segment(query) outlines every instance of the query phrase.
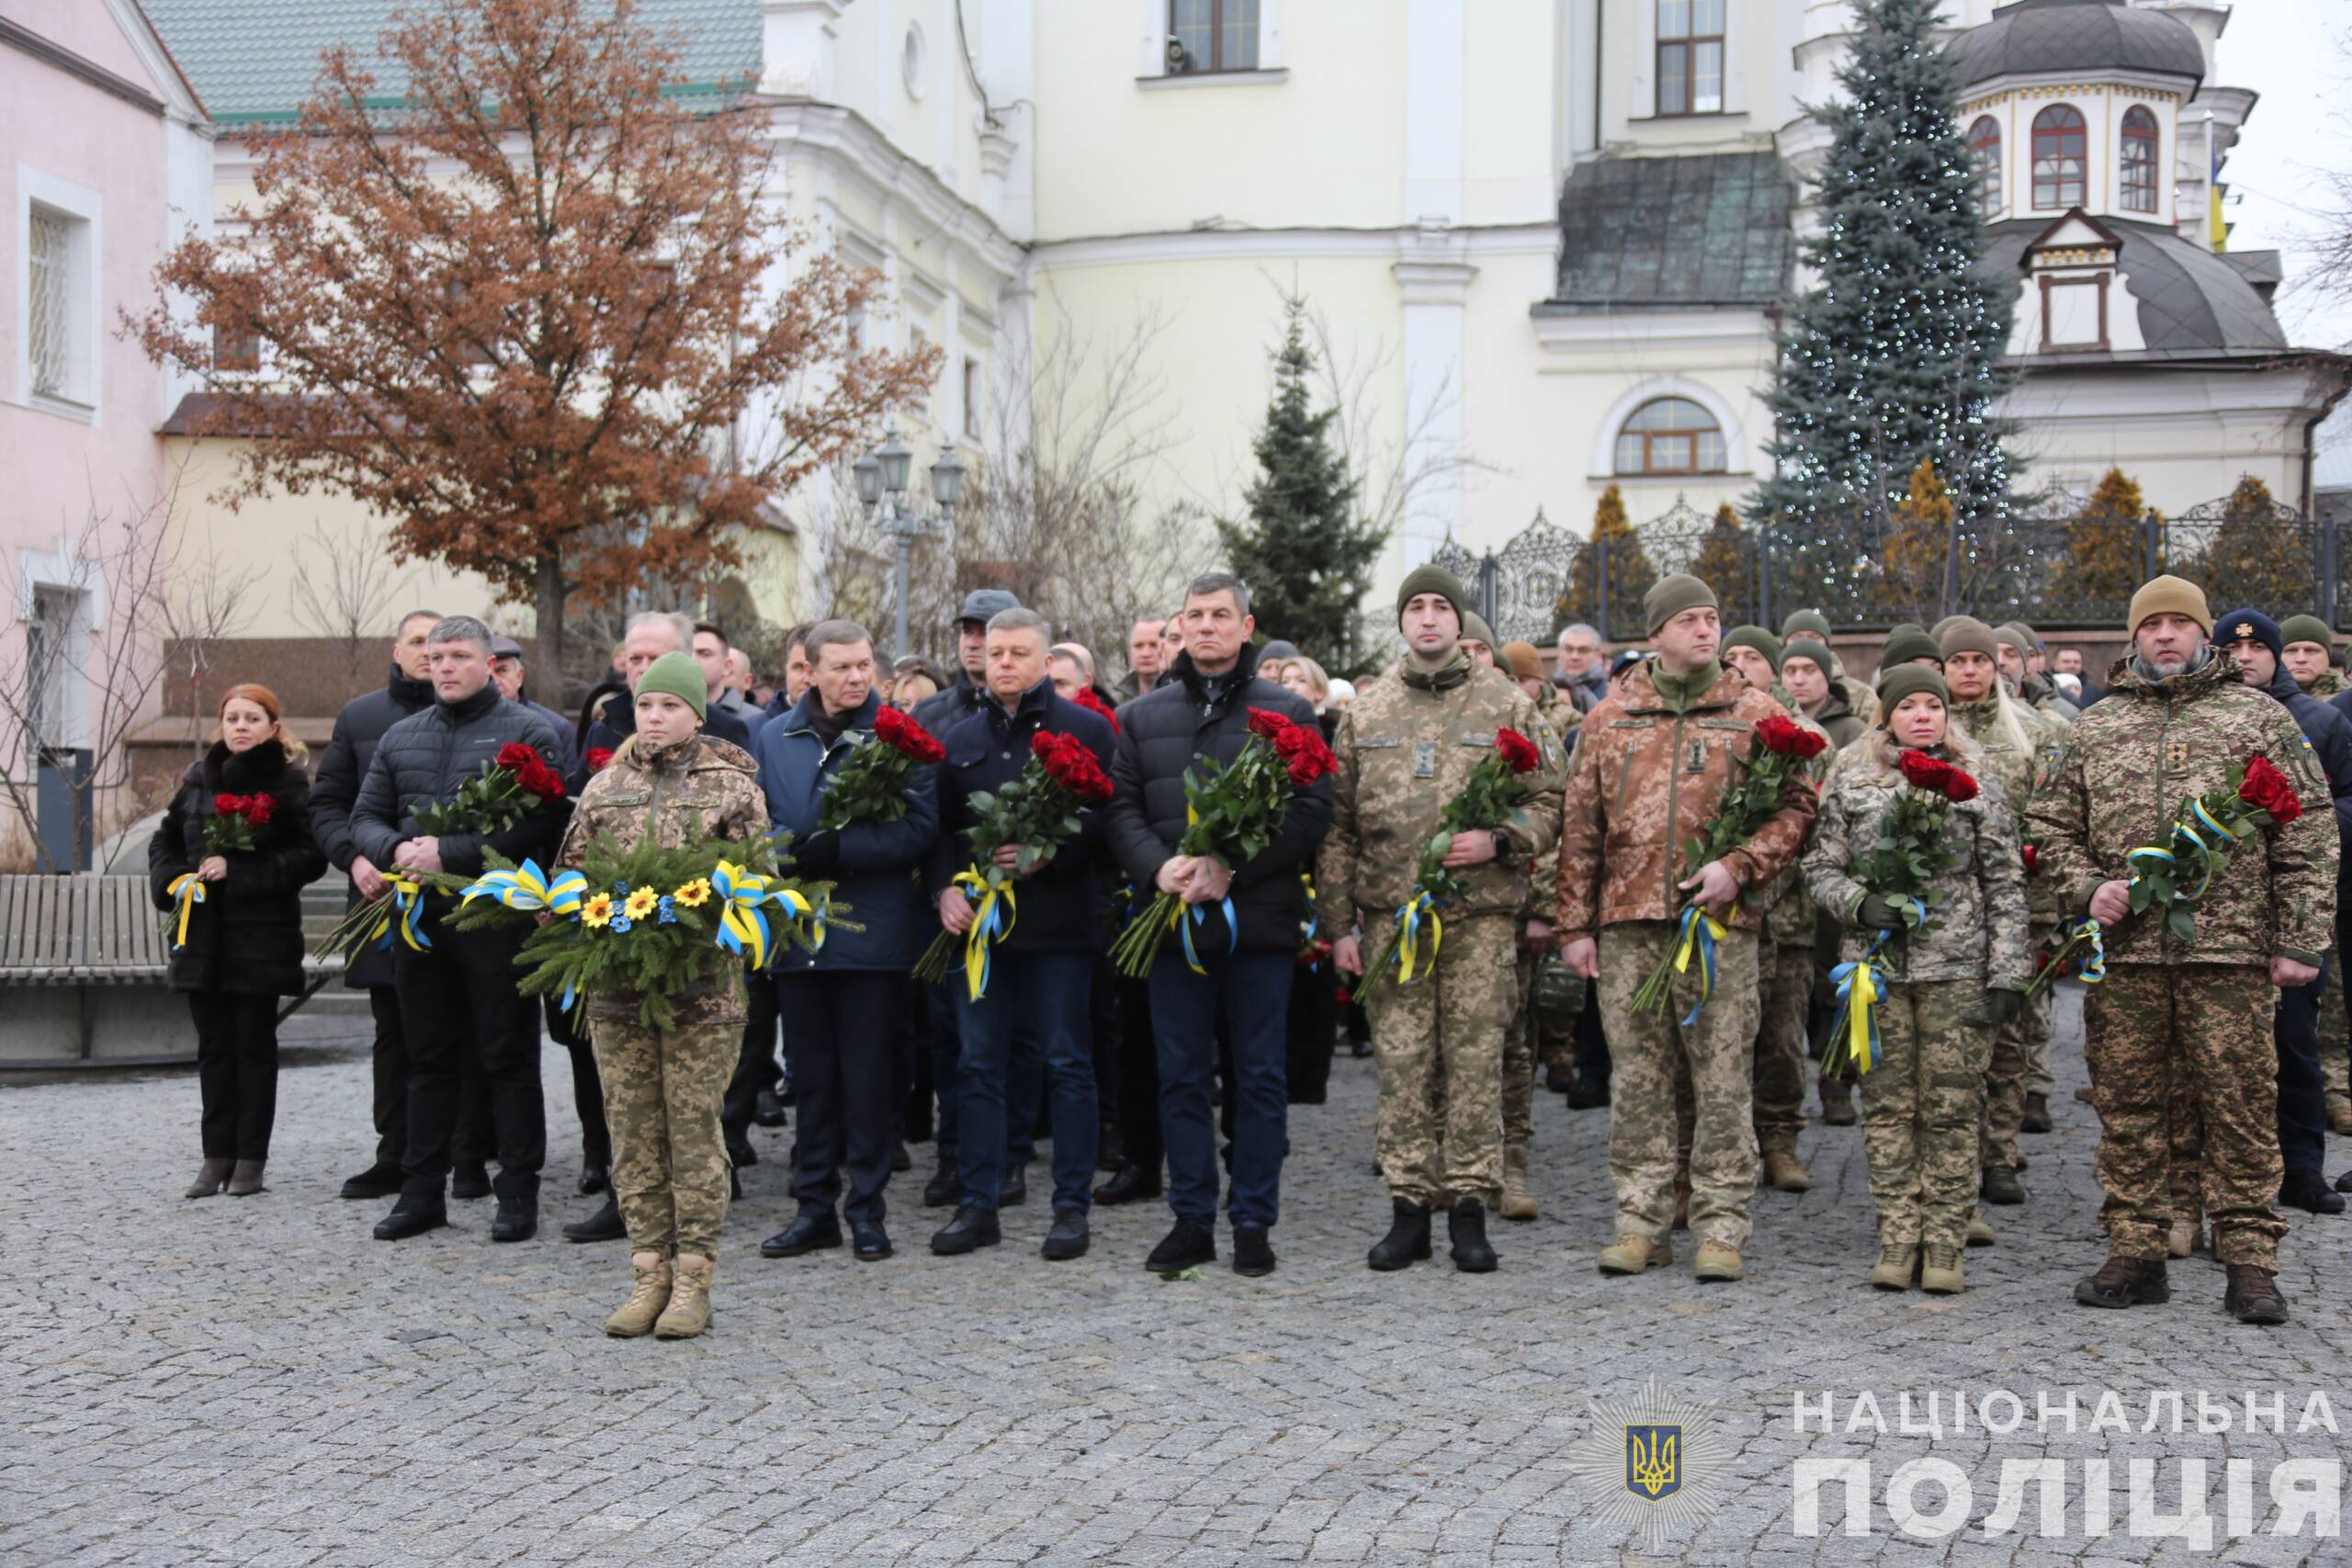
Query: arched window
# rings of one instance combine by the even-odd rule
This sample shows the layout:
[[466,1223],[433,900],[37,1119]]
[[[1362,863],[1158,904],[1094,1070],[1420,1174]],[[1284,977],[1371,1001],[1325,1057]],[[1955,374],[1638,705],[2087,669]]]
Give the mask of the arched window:
[[2058,105],[2043,109],[2034,119],[2032,130],[2033,206],[2040,209],[2058,209],[2084,205],[2086,198],[2087,146],[2086,123],[2081,113],[2069,106]]
[[1969,146],[1980,210],[1988,216],[1997,211],[2002,204],[2001,130],[1994,117],[1984,116],[1975,121],[1970,130]]
[[2120,202],[2124,210],[2151,213],[2157,211],[2157,182],[2159,130],[2155,118],[2145,107],[2133,107],[2122,119],[2120,154]]
[[1725,446],[1720,425],[1701,405],[1686,399],[1668,397],[1646,401],[1626,421],[1616,439],[1613,468],[1618,475],[1711,473],[1725,471]]

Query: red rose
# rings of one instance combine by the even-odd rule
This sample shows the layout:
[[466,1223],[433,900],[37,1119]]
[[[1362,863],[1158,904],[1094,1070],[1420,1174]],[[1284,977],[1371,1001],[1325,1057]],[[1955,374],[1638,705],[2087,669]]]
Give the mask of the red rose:
[[1287,718],[1281,715],[1268,710],[1253,708],[1249,710],[1248,728],[1250,734],[1271,740],[1278,740],[1284,730],[1295,728]]
[[255,828],[266,826],[274,817],[277,802],[271,795],[258,793],[245,798],[243,808],[243,814],[249,824]]
[[2273,825],[2283,826],[2293,821],[2301,815],[2302,809],[2299,795],[2287,777],[2265,757],[2257,755],[2250,761],[2238,792],[2241,798],[2249,805],[2268,814]]
[[565,787],[561,779],[554,771],[534,757],[529,764],[516,772],[517,785],[526,793],[537,797],[544,802],[562,799],[565,794]]
[[[1049,779],[1085,804],[1097,804],[1109,799],[1113,792],[1111,782],[1102,770],[1091,750],[1074,737],[1060,738],[1064,743],[1048,750],[1041,745],[1035,748]],[[1047,739],[1042,735],[1036,739],[1041,742]]]
[[1801,759],[1808,759],[1817,755],[1827,747],[1826,737],[1805,728],[1785,715],[1775,714],[1758,721],[1756,728],[1758,739],[1767,750]]
[[1110,725],[1114,735],[1121,734],[1121,728],[1114,712],[1101,700],[1091,688],[1080,687],[1072,699],[1077,705],[1103,717]]
[[1948,771],[1943,788],[1946,798],[1954,803],[1963,802],[1975,798],[1979,793],[1978,784],[1970,773],[1953,767]]
[[1948,778],[1953,770],[1946,763],[1917,750],[1903,750],[1898,757],[1898,769],[1906,783],[1915,787],[1929,793],[1943,794]]
[[1290,726],[1272,738],[1272,743],[1277,753],[1286,759],[1296,757],[1306,752],[1310,745],[1317,739],[1315,734],[1303,727]]
[[1499,728],[1496,733],[1496,746],[1513,773],[1522,774],[1534,771],[1542,763],[1538,749],[1526,737],[1509,728]]
[[215,815],[220,817],[242,816],[246,805],[246,797],[235,794],[223,793],[216,795],[213,805]]
[[611,748],[590,748],[586,757],[587,766],[592,773],[601,772],[613,761],[615,753]]
[[2028,876],[2034,875],[2038,868],[2038,851],[2036,846],[2030,842],[2022,846],[2022,854],[2024,869]]
[[922,763],[936,763],[944,758],[944,747],[919,721],[886,705],[877,711],[875,734],[885,743]]
[[540,757],[534,748],[525,743],[515,742],[503,745],[496,754],[494,761],[497,767],[519,773],[526,766],[535,763],[544,765]]
[[1293,732],[1301,738],[1295,748],[1283,748],[1289,775],[1295,786],[1304,787],[1336,771],[1336,758],[1316,731],[1300,727],[1293,727]]

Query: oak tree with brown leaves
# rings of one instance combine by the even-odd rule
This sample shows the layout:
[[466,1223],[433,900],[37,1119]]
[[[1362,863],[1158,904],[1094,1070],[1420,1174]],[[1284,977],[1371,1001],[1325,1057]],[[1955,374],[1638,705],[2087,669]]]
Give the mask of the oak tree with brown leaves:
[[[379,49],[407,77],[398,107],[384,107],[373,75],[344,48],[327,51],[312,97],[288,129],[256,134],[256,204],[226,216],[244,238],[184,242],[157,268],[163,302],[129,323],[151,355],[192,372],[212,394],[198,432],[247,436],[229,504],[270,491],[347,493],[385,515],[396,559],[433,559],[488,577],[504,601],[535,604],[543,656],[560,661],[566,600],[614,604],[631,587],[736,564],[735,535],[797,482],[871,442],[889,409],[916,400],[936,373],[940,353],[862,350],[855,329],[883,282],[819,250],[764,197],[771,156],[762,111],[732,89],[691,94],[675,44],[641,25],[627,0],[436,0],[396,14]],[[262,373],[243,375],[215,355],[213,343],[262,345]]]

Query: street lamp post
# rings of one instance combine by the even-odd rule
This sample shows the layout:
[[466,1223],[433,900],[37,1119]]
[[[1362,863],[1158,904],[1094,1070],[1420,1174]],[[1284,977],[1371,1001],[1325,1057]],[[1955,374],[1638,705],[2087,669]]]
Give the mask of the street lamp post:
[[[861,502],[869,507],[880,506],[879,525],[895,544],[895,614],[893,658],[904,657],[909,650],[908,608],[911,544],[930,527],[930,520],[915,513],[904,503],[913,457],[892,425],[880,447],[852,465]],[[953,512],[960,501],[965,469],[948,441],[929,471],[933,500],[939,509],[942,531],[952,524]]]

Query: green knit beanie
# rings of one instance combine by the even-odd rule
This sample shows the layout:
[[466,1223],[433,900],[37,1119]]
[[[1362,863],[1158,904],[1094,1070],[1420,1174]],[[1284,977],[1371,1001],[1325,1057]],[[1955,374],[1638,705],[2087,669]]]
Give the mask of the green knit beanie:
[[2333,650],[2334,643],[2332,632],[2324,621],[2312,615],[2298,615],[2288,617],[2280,623],[2282,644],[2307,642]]
[[1698,607],[1719,608],[1719,601],[1712,589],[1699,578],[1686,573],[1672,573],[1659,580],[1644,595],[1643,608],[1645,626],[1649,634],[1654,636],[1661,626],[1679,614]]
[[1919,659],[1932,660],[1940,664],[1943,655],[1942,646],[1923,628],[1914,625],[1905,624],[1895,627],[1885,642],[1882,655],[1882,668],[1887,668],[1905,664]]
[[1890,666],[1881,674],[1876,688],[1880,700],[1882,727],[1905,697],[1923,692],[1930,693],[1949,706],[1949,691],[1941,673],[1924,664],[1904,662]]
[[1809,634],[1789,638],[1781,646],[1781,654],[1776,667],[1783,669],[1790,659],[1803,658],[1813,661],[1826,679],[1832,674],[1834,656],[1826,644]]
[[634,694],[659,693],[673,695],[692,708],[699,721],[707,717],[707,684],[700,667],[690,655],[673,650],[656,659],[639,678]]
[[1780,630],[1781,637],[1785,640],[1802,632],[1813,634],[1826,646],[1830,643],[1834,631],[1826,615],[1815,610],[1797,610],[1785,617]]
[[1453,607],[1459,619],[1464,617],[1468,597],[1460,579],[1443,568],[1433,564],[1423,564],[1407,574],[1398,591],[1395,607],[1400,621],[1405,607],[1416,596],[1426,593],[1436,593],[1445,598]]
[[1722,647],[1726,653],[1732,647],[1747,647],[1762,654],[1777,672],[1781,666],[1782,656],[1782,642],[1767,628],[1758,626],[1743,626],[1734,629],[1724,637]]
[[1461,616],[1463,623],[1462,640],[1484,643],[1491,651],[1496,647],[1495,640],[1491,630],[1480,615],[1475,611],[1463,611]]
[[1997,642],[1993,629],[1978,619],[1965,615],[1951,617],[1941,633],[1941,653],[1947,660],[1955,654],[1963,651],[1974,652],[1997,662]]

